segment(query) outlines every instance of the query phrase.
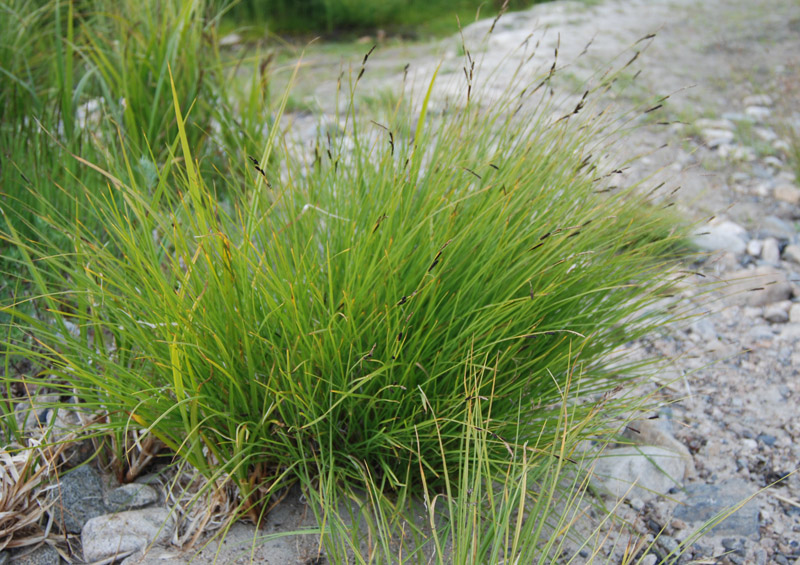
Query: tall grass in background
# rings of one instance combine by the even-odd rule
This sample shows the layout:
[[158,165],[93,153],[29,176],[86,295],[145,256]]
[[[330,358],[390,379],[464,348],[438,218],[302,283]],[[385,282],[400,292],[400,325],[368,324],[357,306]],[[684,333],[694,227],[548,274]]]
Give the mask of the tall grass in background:
[[[583,440],[606,441],[615,428],[613,418],[637,404],[626,395],[642,366],[607,354],[661,326],[676,279],[666,277],[683,237],[664,210],[633,190],[610,190],[594,159],[615,127],[591,103],[571,119],[550,120],[547,96],[521,76],[490,109],[466,101],[466,89],[447,105],[429,94],[405,105],[408,94],[400,85],[395,109],[371,120],[351,106],[335,120],[342,128],[310,145],[294,142],[278,126],[288,91],[270,118],[263,77],[254,72],[250,88],[206,88],[207,68],[202,45],[209,21],[198,3],[184,2],[169,8],[149,3],[131,28],[114,9],[72,13],[54,41],[74,67],[43,99],[56,106],[48,131],[20,142],[17,136],[40,109],[4,115],[3,132],[14,153],[2,175],[25,175],[24,191],[3,194],[1,238],[11,252],[4,283],[15,295],[5,301],[5,432],[24,442],[12,414],[11,383],[59,394],[63,411],[79,407],[102,446],[101,456],[124,482],[135,479],[159,453],[205,476],[208,488],[233,493],[237,515],[259,521],[286,485],[301,484],[319,517],[321,538],[330,555],[388,562],[408,547],[454,553],[459,561],[545,560],[560,550],[571,519],[555,509],[580,502],[585,484],[577,469]],[[362,555],[360,532],[337,508],[346,499],[364,502],[373,546]],[[81,128],[64,118],[91,95],[102,98],[102,118]],[[13,376],[7,362],[14,357],[33,361],[35,374]],[[405,524],[422,497],[429,527]],[[51,153],[33,180],[26,173],[40,150]],[[64,3],[47,4],[58,18]]]
[[[102,190],[108,179],[93,174],[74,154],[114,174],[133,174],[144,190],[154,191],[158,168],[168,156],[167,148],[178,136],[168,71],[171,67],[177,92],[189,116],[185,135],[207,168],[206,174],[226,175],[227,154],[251,143],[250,152],[263,143],[268,119],[258,103],[265,101],[264,87],[248,89],[250,120],[225,129],[237,135],[221,135],[220,123],[235,114],[230,105],[240,100],[229,91],[236,68],[225,66],[216,43],[217,13],[203,0],[176,2],[107,2],[103,0],[50,0],[35,3],[7,0],[0,2],[4,23],[0,32],[0,74],[4,75],[0,92],[0,130],[2,195],[5,205],[26,213],[22,216],[31,226],[51,212],[74,218],[76,211],[75,185],[94,192]],[[117,159],[124,145],[128,162]],[[30,236],[32,232],[22,225],[21,234]],[[43,201],[53,206],[43,209]]]

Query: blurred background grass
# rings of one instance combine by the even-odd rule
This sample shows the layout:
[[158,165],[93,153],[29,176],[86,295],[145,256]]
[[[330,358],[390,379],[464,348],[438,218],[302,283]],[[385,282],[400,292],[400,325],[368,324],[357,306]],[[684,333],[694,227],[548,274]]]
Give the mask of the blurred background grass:
[[320,34],[327,38],[346,38],[380,29],[389,35],[395,35],[411,39],[423,39],[453,33],[456,26],[456,16],[463,23],[470,22],[479,17],[485,18],[495,16],[501,10],[522,10],[544,0],[511,0],[505,2],[498,0],[351,0],[242,0],[231,5],[227,13],[229,19],[238,24],[265,24],[271,33],[297,35]]

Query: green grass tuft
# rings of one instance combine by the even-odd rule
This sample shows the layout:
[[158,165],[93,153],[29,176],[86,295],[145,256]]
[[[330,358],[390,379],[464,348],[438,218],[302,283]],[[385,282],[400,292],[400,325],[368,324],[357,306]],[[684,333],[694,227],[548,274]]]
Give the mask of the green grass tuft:
[[[122,93],[127,104],[109,127],[67,128],[14,145],[16,172],[24,173],[42,150],[57,182],[42,170],[14,194],[4,194],[0,238],[11,251],[4,266],[11,295],[3,300],[4,358],[26,358],[42,369],[33,376],[11,377],[7,361],[5,383],[44,386],[62,396],[78,398],[120,480],[132,480],[157,451],[195,469],[213,484],[232,484],[240,503],[236,515],[259,520],[280,489],[299,482],[319,514],[323,539],[332,556],[358,552],[358,534],[333,512],[337,502],[366,492],[377,534],[374,559],[391,561],[401,516],[423,498],[431,528],[416,527],[412,539],[443,554],[450,543],[458,561],[527,559],[560,551],[570,522],[555,514],[567,476],[566,501],[579,504],[585,487],[575,470],[585,438],[603,442],[616,428],[611,419],[633,403],[613,395],[635,385],[640,365],[608,354],[663,325],[677,279],[667,276],[686,240],[665,209],[633,189],[612,189],[592,158],[619,127],[588,100],[581,114],[554,122],[549,99],[520,76],[491,107],[480,106],[478,89],[444,105],[432,83],[422,100],[403,91],[379,96],[334,118],[337,125],[310,143],[288,138],[278,124],[291,95],[287,91],[271,114],[264,77],[255,68],[249,86],[240,88],[218,59],[209,91],[220,100],[205,100],[199,59],[201,5],[185,1],[177,11],[142,10],[142,26],[174,35],[130,34],[121,47],[101,32],[125,22],[96,23],[79,52],[64,53],[87,73],[50,78],[80,94],[79,85],[94,81],[109,105]],[[84,98],[57,90],[63,113]],[[1,125],[6,136],[28,125],[14,115]],[[542,521],[521,518],[532,507]],[[441,527],[436,502],[450,522]],[[221,150],[209,150],[209,139],[218,140]],[[472,507],[499,518],[489,522]]]

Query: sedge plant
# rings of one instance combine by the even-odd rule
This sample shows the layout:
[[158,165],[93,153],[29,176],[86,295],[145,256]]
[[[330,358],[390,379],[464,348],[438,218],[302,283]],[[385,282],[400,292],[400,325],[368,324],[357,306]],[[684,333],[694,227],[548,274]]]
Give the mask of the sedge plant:
[[[84,173],[71,184],[69,214],[43,197],[36,202],[40,220],[32,223],[24,210],[3,208],[3,240],[16,250],[17,287],[26,290],[7,303],[5,354],[29,359],[44,369],[32,377],[15,377],[78,401],[119,480],[134,480],[156,453],[172,458],[205,477],[210,488],[228,488],[238,501],[231,518],[246,517],[260,523],[275,496],[293,482],[304,488],[320,518],[323,543],[332,555],[358,554],[361,561],[390,562],[403,552],[392,545],[406,511],[421,497],[430,520],[407,530],[417,547],[432,546],[438,560],[509,562],[548,558],[561,550],[570,519],[552,516],[566,481],[566,500],[579,502],[585,485],[579,473],[562,471],[577,464],[579,444],[610,434],[610,419],[631,404],[612,402],[612,395],[635,385],[639,365],[606,354],[660,327],[678,279],[667,276],[684,237],[663,209],[635,190],[609,190],[608,177],[592,160],[610,127],[603,109],[584,103],[568,119],[552,120],[541,76],[527,84],[520,74],[505,95],[487,109],[464,96],[442,113],[433,113],[435,76],[409,125],[407,112],[394,112],[373,123],[350,105],[337,132],[320,136],[312,145],[289,142],[278,124],[290,93],[285,93],[261,151],[229,166],[249,169],[228,181],[226,206],[217,200],[220,177],[209,175],[186,122],[191,108],[172,77],[169,82],[175,133],[160,150],[165,157],[147,187],[134,169],[139,143],[104,147],[114,169],[78,157]],[[366,556],[336,506],[359,492],[372,504],[371,526],[379,541]]]

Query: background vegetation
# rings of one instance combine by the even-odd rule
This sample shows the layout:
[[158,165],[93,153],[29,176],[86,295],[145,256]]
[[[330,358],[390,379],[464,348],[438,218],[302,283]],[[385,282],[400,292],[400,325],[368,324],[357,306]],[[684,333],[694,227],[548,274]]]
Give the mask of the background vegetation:
[[391,35],[400,35],[407,38],[420,38],[451,33],[456,25],[456,16],[464,23],[472,22],[476,17],[493,17],[503,9],[518,10],[546,0],[493,0],[489,2],[473,0],[407,0],[366,0],[308,0],[296,1],[274,0],[242,0],[231,5],[229,13],[235,21],[247,25],[253,22],[264,23],[272,33],[289,34],[316,35],[321,33],[327,37],[345,37],[358,33],[374,33],[378,28]]

